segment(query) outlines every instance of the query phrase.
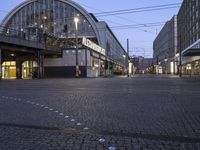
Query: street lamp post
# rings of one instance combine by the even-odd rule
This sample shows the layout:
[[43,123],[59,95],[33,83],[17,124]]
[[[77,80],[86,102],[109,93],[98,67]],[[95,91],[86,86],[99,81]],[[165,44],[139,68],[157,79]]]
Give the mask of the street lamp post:
[[126,61],[125,63],[126,56],[127,55],[123,54],[124,62],[124,71],[126,68]]
[[79,69],[78,56],[78,25],[79,19],[80,18],[76,17],[74,19],[75,26],[75,30],[76,42],[76,77],[80,76],[79,75]]

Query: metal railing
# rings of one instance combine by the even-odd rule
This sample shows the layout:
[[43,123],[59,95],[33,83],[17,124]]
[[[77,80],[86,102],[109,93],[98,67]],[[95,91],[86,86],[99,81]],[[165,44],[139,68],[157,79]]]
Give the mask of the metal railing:
[[58,38],[55,37],[45,32],[40,28],[32,27],[24,29],[19,30],[6,26],[0,26],[0,42],[1,42],[20,45],[30,46],[34,48],[40,48],[48,50],[53,50],[57,51],[60,50],[60,46],[58,42]]

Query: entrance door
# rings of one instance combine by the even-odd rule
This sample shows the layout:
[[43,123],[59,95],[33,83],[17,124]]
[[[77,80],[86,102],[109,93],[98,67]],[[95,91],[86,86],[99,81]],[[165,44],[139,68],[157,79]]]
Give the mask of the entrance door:
[[26,61],[22,63],[22,79],[28,79],[32,78],[32,74],[37,71],[37,65],[36,61]]
[[5,79],[16,79],[16,61],[5,61],[4,63],[3,61],[2,68],[2,78]]

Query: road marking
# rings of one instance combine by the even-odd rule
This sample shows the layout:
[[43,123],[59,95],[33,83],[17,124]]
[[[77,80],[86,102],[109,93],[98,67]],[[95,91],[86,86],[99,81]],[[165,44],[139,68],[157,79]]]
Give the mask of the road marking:
[[[52,111],[55,109],[51,108],[47,107],[49,106],[41,105],[38,103],[32,102],[34,101],[27,100],[26,102],[31,104],[34,105],[38,106],[43,107],[46,109],[50,109],[48,110]],[[9,97],[5,96],[0,96],[4,99],[12,99],[16,101],[20,101],[19,102],[23,100],[20,98]],[[58,115],[63,116],[64,114],[65,113],[60,113],[58,112],[60,111],[56,110],[53,112],[58,113],[60,114]],[[101,143],[105,142],[105,139],[99,139],[99,142],[103,142]],[[78,126],[79,126],[83,125],[79,122],[75,124]],[[89,128],[88,127],[84,127],[83,130],[89,130]],[[67,116],[64,116],[65,119],[67,119],[71,116],[65,115]],[[114,149],[116,148],[112,147],[111,146],[109,150],[116,150]],[[72,118],[70,121],[73,122],[77,121],[76,120]],[[113,149],[111,148],[115,148]]]
[[75,125],[80,126],[81,126],[81,123],[78,123]]
[[100,143],[104,143],[105,141],[105,139],[101,138],[99,140]]
[[116,148],[111,146],[111,147],[108,148],[108,150],[116,150]]
[[88,127],[86,127],[82,129],[86,130],[90,130],[89,129]]

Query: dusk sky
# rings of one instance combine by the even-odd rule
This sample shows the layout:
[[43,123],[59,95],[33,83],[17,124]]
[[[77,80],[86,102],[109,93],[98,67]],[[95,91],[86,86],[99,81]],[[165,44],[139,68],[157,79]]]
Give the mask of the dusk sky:
[[[155,39],[156,35],[160,30],[163,26],[158,26],[154,27],[146,27],[134,29],[133,28],[113,30],[113,31],[118,39],[126,50],[126,39],[129,38],[130,42],[130,47],[131,55],[139,55],[147,57],[152,57],[153,51],[153,40]],[[130,9],[151,6],[168,4],[177,3],[181,3],[182,0],[145,0],[125,0],[121,1],[111,0],[74,0],[79,4],[85,8],[88,12],[95,13],[111,11],[125,9]],[[130,14],[126,14],[115,16],[111,16],[97,17],[101,21],[106,21],[110,27],[122,25],[145,24],[145,23],[164,22],[169,20],[178,12],[179,8],[174,8],[172,9],[161,10],[146,12],[134,13]],[[0,9],[0,22],[9,11],[19,4],[25,0],[1,0]]]

